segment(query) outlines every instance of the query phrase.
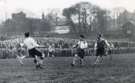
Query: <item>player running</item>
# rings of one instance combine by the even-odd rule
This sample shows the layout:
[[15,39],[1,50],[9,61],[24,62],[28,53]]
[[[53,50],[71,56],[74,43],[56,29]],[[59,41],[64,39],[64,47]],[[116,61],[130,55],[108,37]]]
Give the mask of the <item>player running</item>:
[[42,69],[44,67],[40,66],[44,63],[43,62],[44,57],[43,57],[41,52],[36,49],[38,47],[40,47],[38,43],[37,45],[37,43],[31,36],[30,38],[30,34],[31,33],[27,32],[24,34],[25,38],[22,45],[26,47],[28,51],[30,57],[31,55],[34,59],[34,63],[36,64],[36,68],[38,69]]
[[86,48],[88,48],[88,44],[86,40],[83,39],[86,38],[82,35],[80,35],[80,39],[76,45],[73,47],[77,48],[77,52],[74,57],[73,60],[72,64],[70,65],[73,66],[79,63],[81,65],[83,65],[84,61],[85,51]]
[[22,47],[21,48],[21,44],[17,44],[16,48],[15,49],[17,53],[15,54],[17,54],[16,57],[20,64],[23,65],[24,63],[23,64],[24,59],[26,56],[25,57],[26,53],[26,49]]
[[96,53],[96,57],[97,55],[96,60],[94,64],[97,64],[102,62],[103,60],[103,56],[106,56],[107,54],[107,48],[111,46],[110,45],[107,40],[103,39],[102,34],[98,34],[96,42],[94,46],[94,50]]

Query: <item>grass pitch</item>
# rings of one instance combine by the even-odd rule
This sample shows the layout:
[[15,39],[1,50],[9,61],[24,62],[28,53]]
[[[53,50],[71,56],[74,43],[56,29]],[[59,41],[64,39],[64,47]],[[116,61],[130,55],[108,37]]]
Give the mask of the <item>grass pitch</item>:
[[107,56],[106,58],[105,56],[103,63],[98,65],[94,65],[94,63],[95,57],[93,56],[85,57],[86,63],[84,66],[79,66],[71,67],[70,64],[72,61],[72,57],[63,57],[45,58],[44,61],[44,66],[43,64],[44,69],[42,69],[36,70],[33,61],[33,59],[25,59],[24,61],[24,65],[20,65],[16,59],[1,59],[0,62],[0,83],[135,83],[135,54],[124,54],[120,55],[112,55],[112,60]]

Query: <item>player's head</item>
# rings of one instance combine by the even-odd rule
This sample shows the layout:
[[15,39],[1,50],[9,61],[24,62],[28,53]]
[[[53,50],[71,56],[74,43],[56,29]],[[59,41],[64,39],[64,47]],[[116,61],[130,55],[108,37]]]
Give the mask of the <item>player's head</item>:
[[83,40],[85,38],[84,35],[80,35],[80,40]]
[[30,33],[29,32],[25,32],[24,35],[26,38],[30,36]]
[[103,35],[100,33],[97,35],[97,39],[100,39]]

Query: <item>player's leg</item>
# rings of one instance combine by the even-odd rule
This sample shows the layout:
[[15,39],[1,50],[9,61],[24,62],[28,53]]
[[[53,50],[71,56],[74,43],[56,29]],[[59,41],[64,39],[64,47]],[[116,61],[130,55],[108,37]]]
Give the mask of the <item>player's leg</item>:
[[96,57],[94,61],[95,61],[94,64],[97,64],[99,55],[97,48],[95,51],[94,49],[94,54]]
[[53,57],[53,55],[51,51],[50,53],[50,57]]
[[45,53],[43,51],[42,55],[44,59],[45,57]]
[[48,51],[47,56],[50,57],[50,52],[49,53]]
[[77,64],[78,56],[76,53],[73,58],[73,62],[72,60],[71,66],[75,66]]
[[23,62],[20,56],[17,56],[17,59],[22,66],[23,64]]
[[113,52],[112,49],[109,49],[108,56],[109,54],[109,60],[112,60],[112,56]]
[[108,51],[105,49],[101,51],[100,56],[101,54],[100,59],[100,63],[102,63],[104,59],[104,57],[108,56]]
[[41,58],[39,59],[44,59],[44,58],[41,52],[36,49],[32,50],[34,51],[34,55],[38,55],[37,56]]
[[36,56],[36,62],[37,60],[36,65],[36,69],[42,69],[44,67],[41,66],[42,62],[42,61],[39,56],[36,55],[35,58]]
[[94,64],[98,64],[99,62],[99,60],[100,56],[96,56],[96,60],[95,60]]
[[99,64],[101,60],[102,56],[100,52],[96,52],[96,59],[94,64]]
[[34,62],[36,65],[36,69],[40,68],[39,67],[39,62],[38,57],[39,56],[35,55]]
[[23,65],[23,61],[26,56],[25,56],[20,52],[18,52],[16,56],[16,57],[19,62],[19,63]]
[[36,69],[39,68],[39,64],[37,58],[37,56],[35,52],[35,49],[32,49],[28,51],[30,57],[35,58],[33,59]]
[[55,57],[55,54],[54,56],[55,52],[53,50],[52,53],[52,57]]
[[83,55],[79,57],[80,59],[80,65],[84,65],[84,56]]
[[80,55],[80,65],[84,65],[84,61],[85,63],[84,59],[85,53],[84,49],[82,49]]
[[36,59],[38,64],[36,64],[40,67],[38,68],[43,68],[41,66],[43,63],[43,59],[44,59],[41,52],[35,49],[34,52],[34,54],[38,57]]
[[35,55],[33,50],[30,50],[29,52],[29,56],[33,58],[34,58],[33,61],[36,65],[37,63],[37,59],[36,55]]
[[103,56],[100,56],[100,63],[102,63],[104,58]]
[[96,53],[96,57],[97,55],[95,64],[98,64],[102,62],[103,61],[103,57],[105,54],[105,50],[103,49],[98,49]]
[[23,55],[22,57],[21,55],[21,59],[25,60],[23,59],[27,57]]
[[82,54],[81,49],[79,49],[77,50],[78,60],[78,64],[81,65],[82,64],[81,60]]
[[21,54],[21,57],[20,57],[22,61],[23,62],[26,57],[25,55]]

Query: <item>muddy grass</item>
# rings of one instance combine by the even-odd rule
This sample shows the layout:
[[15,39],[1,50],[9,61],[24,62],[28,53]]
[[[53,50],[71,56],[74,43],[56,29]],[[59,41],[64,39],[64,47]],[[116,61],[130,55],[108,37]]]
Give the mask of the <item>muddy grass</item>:
[[36,70],[33,63],[32,59],[25,59],[24,64],[23,66],[18,63],[16,59],[1,59],[0,62],[0,83],[135,83],[135,54],[125,54],[123,55],[113,55],[112,59],[111,61],[109,57],[105,57],[105,58],[102,64],[98,65],[93,65],[95,57],[91,56],[90,57],[86,57],[86,64],[83,66],[81,66],[71,67],[70,64],[72,60],[72,57],[61,57],[49,58],[45,58],[44,63],[44,69],[40,70]]

